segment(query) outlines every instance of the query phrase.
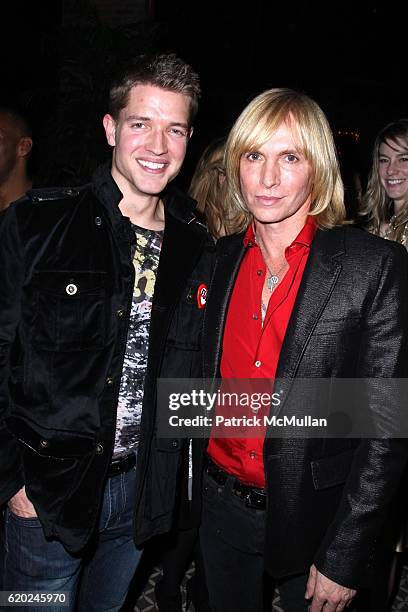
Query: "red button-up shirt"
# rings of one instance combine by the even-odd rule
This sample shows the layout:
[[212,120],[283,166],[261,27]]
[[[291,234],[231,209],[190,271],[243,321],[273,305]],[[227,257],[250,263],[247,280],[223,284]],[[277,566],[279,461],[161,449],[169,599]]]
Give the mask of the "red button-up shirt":
[[[308,221],[293,242],[285,250],[285,257],[290,267],[284,277],[271,295],[263,325],[261,313],[261,300],[266,271],[266,267],[259,247],[256,243],[252,224],[248,229],[244,238],[244,244],[249,247],[243,259],[234,287],[227,315],[223,341],[223,351],[221,361],[221,379],[248,379],[253,378],[274,379],[284,338],[305,267],[316,228],[312,218],[308,216]],[[256,438],[222,438],[211,436],[207,451],[213,461],[229,473],[235,475],[240,481],[261,488],[265,486],[263,451],[265,428],[257,428]]]

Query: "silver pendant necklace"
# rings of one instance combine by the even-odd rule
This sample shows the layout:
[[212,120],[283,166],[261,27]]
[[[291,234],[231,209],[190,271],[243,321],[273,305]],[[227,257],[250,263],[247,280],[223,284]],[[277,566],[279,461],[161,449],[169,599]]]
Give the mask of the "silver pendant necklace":
[[255,235],[255,241],[259,246],[261,250],[265,265],[268,271],[269,275],[266,279],[266,284],[268,289],[271,294],[280,281],[279,276],[285,267],[287,262],[286,263],[286,259],[283,264],[277,272],[275,273],[272,272],[267,264],[263,246],[260,242],[258,242],[256,234]]
[[271,274],[269,268],[268,269],[270,275],[266,280],[268,290],[272,293],[273,290],[278,283],[279,282],[279,278],[277,275],[273,274]]
[[286,259],[285,261],[279,270],[275,273],[272,272],[269,267],[265,262],[266,267],[268,271],[269,275],[266,280],[267,288],[271,294],[279,282],[280,278],[279,277],[280,273],[282,272],[286,265]]

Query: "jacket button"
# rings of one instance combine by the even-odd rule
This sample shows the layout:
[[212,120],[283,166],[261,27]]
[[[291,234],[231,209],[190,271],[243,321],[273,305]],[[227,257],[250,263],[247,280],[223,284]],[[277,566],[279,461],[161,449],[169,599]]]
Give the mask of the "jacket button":
[[178,442],[177,440],[173,440],[172,443],[172,447],[176,448],[177,446],[178,448]]
[[125,312],[123,309],[118,309],[116,315],[117,313],[118,318],[122,318],[124,316]]
[[108,386],[112,386],[114,381],[113,382],[113,378],[112,377],[108,377],[106,380],[106,385]]
[[104,450],[104,448],[102,444],[98,443],[96,446],[96,454],[99,455],[103,454]]
[[97,216],[98,217],[95,217],[94,221],[97,226],[101,226],[102,225],[102,221],[101,217]]
[[43,448],[47,448],[49,446],[49,442],[46,440],[41,440],[40,443],[40,447]]
[[76,285],[73,283],[69,283],[66,287],[66,293],[69,295],[74,295],[76,294],[78,289]]

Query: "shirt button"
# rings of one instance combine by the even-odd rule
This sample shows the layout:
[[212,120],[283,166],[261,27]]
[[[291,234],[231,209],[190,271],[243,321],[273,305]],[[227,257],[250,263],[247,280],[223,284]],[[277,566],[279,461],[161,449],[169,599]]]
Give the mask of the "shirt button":
[[251,459],[255,459],[256,455],[257,454],[253,451],[251,451],[249,452],[249,456]]
[[261,361],[257,360],[254,365],[259,368],[259,366],[260,368],[262,364]]
[[118,318],[122,318],[124,316],[125,312],[123,309],[121,309],[117,310],[117,314],[116,312]]
[[110,386],[113,385],[113,381],[114,382],[112,377],[108,377],[106,380],[106,385]]
[[102,444],[98,443],[96,446],[96,454],[99,455],[103,454],[104,450],[104,448]]
[[102,225],[102,221],[101,217],[97,216],[98,217],[95,217],[94,221],[97,226],[101,226]]
[[263,270],[262,269],[258,269],[257,271],[257,275],[260,276],[264,275],[263,274]]
[[49,442],[48,441],[43,439],[43,440],[40,441],[40,447],[43,448],[47,448],[49,446]]
[[254,320],[258,320],[259,317],[257,313],[254,313],[252,316],[252,317]]

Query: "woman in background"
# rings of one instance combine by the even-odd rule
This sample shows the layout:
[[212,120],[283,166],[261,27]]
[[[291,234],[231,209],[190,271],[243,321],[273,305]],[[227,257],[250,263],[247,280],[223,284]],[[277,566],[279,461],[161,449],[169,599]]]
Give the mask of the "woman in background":
[[225,172],[223,161],[226,138],[221,138],[212,141],[205,149],[197,164],[190,186],[189,193],[197,202],[197,210],[202,213],[205,217],[208,229],[215,239],[227,234],[228,226],[227,220],[225,196]]
[[[387,124],[377,135],[374,144],[371,169],[368,178],[367,189],[362,199],[362,209],[361,214],[365,217],[367,230],[386,239],[397,241],[408,249],[408,119],[402,118]],[[376,585],[367,604],[366,612],[384,612],[391,609],[393,597],[397,589],[402,566],[402,554],[408,545],[407,522],[408,511],[407,502],[408,478],[407,472],[395,498],[393,510],[389,518],[380,546],[376,570],[377,577]]]
[[390,240],[395,240],[408,248],[408,119],[403,118],[388,124],[379,132],[375,140],[372,165],[368,180],[367,189],[362,201],[362,213],[367,216],[368,223],[367,228],[370,232]]

